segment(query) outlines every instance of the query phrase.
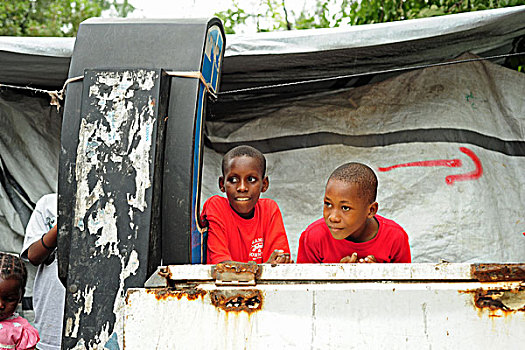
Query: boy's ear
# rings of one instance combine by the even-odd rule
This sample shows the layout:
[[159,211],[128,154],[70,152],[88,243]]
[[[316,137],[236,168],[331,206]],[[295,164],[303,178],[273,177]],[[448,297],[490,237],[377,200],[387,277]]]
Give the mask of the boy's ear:
[[219,188],[222,192],[225,192],[224,181],[224,177],[222,176],[220,176],[218,180],[218,184]]
[[266,192],[267,188],[268,190],[269,184],[269,180],[268,176],[264,176],[266,177],[263,180],[263,185],[261,191],[262,192]]
[[377,213],[378,209],[378,204],[379,203],[375,202],[371,204],[370,203],[368,217],[370,218],[374,217]]

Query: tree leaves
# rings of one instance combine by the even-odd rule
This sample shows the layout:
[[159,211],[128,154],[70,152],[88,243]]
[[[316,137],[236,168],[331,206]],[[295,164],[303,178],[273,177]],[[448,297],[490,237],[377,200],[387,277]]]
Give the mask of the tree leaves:
[[126,0],[13,0],[0,2],[0,35],[21,36],[75,36],[77,32],[79,24],[87,18],[100,16],[103,11],[112,10],[117,15],[123,17],[132,12],[135,8]]
[[261,0],[257,9],[252,13],[240,8],[238,0],[232,0],[232,8],[215,14],[222,19],[227,33],[235,33],[237,29],[250,23],[255,23],[257,32],[278,30],[319,28],[336,27],[344,25],[355,25],[388,22],[409,19],[429,17],[488,9],[521,5],[525,4],[525,0],[316,0],[314,8],[304,9],[298,13],[287,11],[286,0]]

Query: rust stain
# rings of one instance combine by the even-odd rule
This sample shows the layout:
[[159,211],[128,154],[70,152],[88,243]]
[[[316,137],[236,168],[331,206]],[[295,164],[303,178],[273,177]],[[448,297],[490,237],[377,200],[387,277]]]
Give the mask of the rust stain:
[[236,262],[232,262],[220,263],[214,266],[213,274],[220,273],[250,273],[256,275],[259,269],[258,265],[253,262],[246,263]]
[[227,312],[244,312],[251,314],[262,309],[263,301],[263,296],[261,290],[251,289],[246,290],[238,289],[233,290],[215,290],[210,292],[211,303],[217,308],[219,308]]
[[487,288],[480,288],[471,290],[459,291],[461,293],[465,293],[472,294],[474,305],[478,311],[479,315],[481,316],[480,312],[484,310],[488,311],[488,316],[492,318],[505,317],[520,312],[525,312],[525,284],[521,284],[514,287],[506,286]]
[[471,265],[471,276],[479,281],[483,282],[506,281],[516,281],[525,280],[525,264],[519,263],[515,264],[475,264]]
[[159,276],[168,279],[166,280],[170,280],[172,276],[170,271],[168,267],[162,267],[161,269],[160,267],[158,274]]
[[212,267],[212,276],[216,281],[217,284],[221,284],[256,285],[255,279],[261,276],[259,266],[254,262],[252,261],[247,263],[233,262],[227,262],[218,264]]
[[189,300],[195,300],[201,297],[201,298],[208,293],[204,290],[192,287],[188,287],[190,288],[186,288],[179,290],[175,290],[168,288],[150,288],[145,290],[149,294],[154,294],[157,300],[166,300],[172,298],[176,298],[180,300],[184,297]]

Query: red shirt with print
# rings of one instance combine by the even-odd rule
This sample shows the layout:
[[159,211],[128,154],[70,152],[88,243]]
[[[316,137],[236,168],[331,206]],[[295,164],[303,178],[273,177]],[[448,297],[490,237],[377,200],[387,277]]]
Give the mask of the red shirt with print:
[[351,256],[355,251],[360,259],[372,254],[375,257],[378,263],[411,263],[411,257],[408,236],[401,226],[393,221],[377,215],[374,215],[379,224],[378,233],[372,240],[360,243],[356,243],[345,239],[339,240],[333,238],[323,218],[314,222],[301,234],[297,259],[297,263],[339,263],[342,258],[346,256]]
[[290,251],[281,213],[275,201],[265,198],[260,198],[256,204],[253,218],[245,219],[239,216],[230,206],[227,198],[219,196],[213,196],[205,202],[201,216],[202,221],[208,221],[207,260],[207,264],[214,264],[229,260],[243,262],[254,261],[259,264],[267,261],[274,250],[279,249],[289,254]]

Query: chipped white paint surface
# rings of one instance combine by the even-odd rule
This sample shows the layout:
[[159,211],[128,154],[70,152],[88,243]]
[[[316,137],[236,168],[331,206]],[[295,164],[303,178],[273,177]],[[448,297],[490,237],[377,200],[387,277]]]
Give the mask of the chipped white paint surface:
[[[120,170],[135,174],[136,192],[126,194],[129,205],[142,211],[146,208],[145,191],[151,186],[150,173],[150,165],[153,128],[155,123],[154,112],[155,101],[151,97],[146,107],[138,109],[133,104],[134,89],[130,89],[134,82],[138,82],[136,89],[148,91],[154,87],[155,71],[139,70],[135,77],[130,71],[118,72],[103,72],[98,74],[96,84],[90,86],[89,97],[94,103],[104,120],[98,119],[92,122],[82,119],[79,132],[79,143],[77,149],[77,163],[76,170],[77,192],[75,210],[75,226],[83,232],[86,225],[84,218],[87,212],[100,198],[109,196],[103,190],[104,174],[107,170],[106,165],[109,161],[122,164],[123,157],[129,158],[133,170],[120,168]],[[93,169],[98,171],[97,183],[92,190],[89,189],[88,175]],[[106,223],[111,225],[110,220],[114,222],[116,218],[106,215],[105,211],[98,214],[105,215]],[[103,244],[117,243],[113,234],[109,231],[106,238],[114,239]],[[110,153],[98,149],[103,145],[110,148]],[[94,225],[93,230],[89,229],[90,234],[95,234],[99,226]],[[138,145],[134,146],[133,140],[139,140]],[[123,124],[131,126],[124,129]]]
[[79,323],[80,319],[80,313],[82,312],[82,308],[76,310],[74,318],[68,318],[66,324],[65,336],[76,338],[78,334]]
[[84,291],[78,291],[73,294],[75,301],[84,301],[81,303],[83,306],[77,309],[75,313],[75,318],[67,318],[66,324],[65,335],[73,338],[77,337],[80,324],[80,317],[82,313],[89,315],[92,311],[93,305],[93,296],[97,286],[90,287],[86,285]]
[[[118,256],[119,252],[117,244],[118,242],[116,220],[116,209],[111,198],[102,209],[95,213],[95,216],[90,216],[88,223],[88,231],[92,234],[96,234],[100,229],[100,233],[97,237],[95,244],[96,247],[100,247],[101,249],[100,253],[105,255],[108,257],[112,255]],[[107,252],[104,251],[107,246]]]
[[84,311],[86,314],[90,314],[92,310],[93,304],[93,294],[96,288],[96,287],[89,288],[88,286],[85,287],[84,296]]
[[[420,264],[301,264],[279,265],[273,266],[269,264],[263,264],[259,265],[260,274],[257,279],[261,281],[281,280],[286,281],[299,281],[307,279],[311,281],[360,280],[472,280],[471,273],[471,264],[461,263],[443,263],[437,264],[424,263]],[[167,265],[172,281],[183,280],[208,281],[213,279],[211,265]]]
[[[80,124],[75,173],[77,186],[74,211],[74,228],[95,238],[94,247],[90,247],[89,255],[92,259],[117,257],[120,265],[119,288],[113,303],[114,324],[99,322],[97,334],[90,339],[83,339],[78,327],[82,327],[82,315],[90,315],[95,307],[93,301],[97,292],[95,285],[87,285],[84,290],[74,292],[73,297],[78,307],[66,321],[65,337],[77,338],[74,348],[87,350],[102,349],[106,346],[123,349],[123,315],[125,280],[136,273],[139,267],[139,256],[136,250],[130,252],[119,246],[121,239],[136,238],[138,226],[135,221],[138,211],[143,212],[147,208],[146,197],[146,190],[152,186],[150,169],[154,142],[153,137],[156,125],[155,110],[156,99],[143,93],[138,98],[137,91],[148,92],[155,88],[155,83],[159,72],[147,70],[134,70],[132,71],[94,71],[95,80],[89,87],[87,100],[90,104],[89,113],[83,116]],[[111,175],[113,180],[119,176],[123,178],[132,177],[135,187],[133,192],[127,193],[115,191],[116,185],[108,180]],[[130,221],[121,226],[117,226],[117,219],[124,217]],[[128,207],[116,207],[117,203],[127,203]]]
[[124,318],[125,295],[124,282],[128,277],[135,274],[139,266],[138,253],[134,250],[129,254],[129,259],[125,265],[123,260],[121,260],[122,266],[120,280],[119,290],[117,294],[118,297],[115,300],[113,311],[117,317],[114,324],[114,330],[117,334],[118,342],[120,346],[120,349],[123,349],[123,340]]
[[[153,289],[133,289],[128,292],[124,333],[126,350],[150,349],[256,349],[267,350],[270,346],[282,349],[484,349],[495,348],[518,349],[525,343],[525,316],[523,312],[510,313],[506,315],[502,312],[477,309],[473,303],[473,295],[467,291],[479,288],[519,288],[520,282],[507,282],[493,283],[432,281],[422,282],[340,282],[334,283],[299,283],[261,284],[251,288],[228,287],[217,287],[212,283],[202,283],[196,287],[206,292],[192,301],[183,295],[180,299],[176,296],[157,296]],[[211,290],[257,289],[263,294],[262,309],[253,313],[225,311],[212,305],[210,297]]]

